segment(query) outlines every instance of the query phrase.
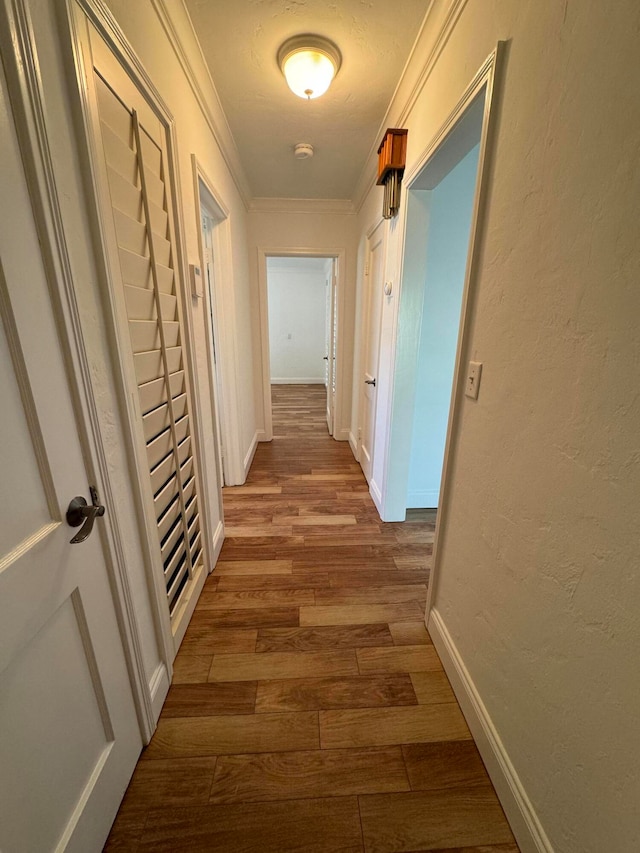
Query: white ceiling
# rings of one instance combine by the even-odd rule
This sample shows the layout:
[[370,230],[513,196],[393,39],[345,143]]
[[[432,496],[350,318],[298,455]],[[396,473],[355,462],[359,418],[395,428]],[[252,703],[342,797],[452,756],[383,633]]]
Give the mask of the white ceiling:
[[[431,0],[235,0],[185,0],[229,123],[254,197],[350,199],[366,158],[377,139],[379,128]],[[279,47],[288,37],[307,32],[329,37],[342,52],[342,66],[327,95],[307,102],[290,92],[275,59]],[[309,160],[295,160],[292,147],[301,141],[314,145],[314,157]]]

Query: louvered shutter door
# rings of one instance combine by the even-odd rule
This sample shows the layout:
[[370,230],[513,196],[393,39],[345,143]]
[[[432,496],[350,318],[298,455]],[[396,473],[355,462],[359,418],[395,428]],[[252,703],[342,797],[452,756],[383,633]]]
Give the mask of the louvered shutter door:
[[150,490],[152,495],[170,614],[175,613],[196,567],[203,561],[196,470],[190,420],[191,404],[183,351],[184,331],[178,304],[171,228],[169,222],[165,157],[161,139],[154,139],[152,133],[139,122],[135,110],[128,109],[96,72],[96,93],[126,311],[142,421],[141,427],[146,445]]

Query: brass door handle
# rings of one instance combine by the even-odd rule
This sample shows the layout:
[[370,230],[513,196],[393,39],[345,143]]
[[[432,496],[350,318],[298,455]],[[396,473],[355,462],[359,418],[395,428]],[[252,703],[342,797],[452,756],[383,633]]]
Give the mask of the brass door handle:
[[70,503],[66,513],[66,520],[69,526],[76,527],[82,526],[80,530],[70,541],[71,544],[77,544],[85,541],[92,532],[95,518],[104,516],[105,512],[105,507],[99,504],[98,499],[97,490],[91,485],[90,490],[93,504],[89,505],[83,496],[76,496]]

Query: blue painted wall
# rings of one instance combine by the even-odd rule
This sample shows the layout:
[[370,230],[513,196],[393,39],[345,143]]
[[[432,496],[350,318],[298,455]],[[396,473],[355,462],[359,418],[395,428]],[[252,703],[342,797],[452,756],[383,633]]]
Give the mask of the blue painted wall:
[[463,286],[469,241],[479,148],[477,145],[430,193],[426,275],[418,364],[407,507],[437,507],[455,362]]

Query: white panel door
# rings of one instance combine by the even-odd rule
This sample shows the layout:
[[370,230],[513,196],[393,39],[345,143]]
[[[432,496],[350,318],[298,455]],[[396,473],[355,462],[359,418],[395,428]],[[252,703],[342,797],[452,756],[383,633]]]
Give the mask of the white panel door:
[[0,703],[0,850],[4,853],[40,853],[63,850],[90,853],[101,849],[139,754],[142,744],[98,526],[103,523],[98,517],[92,534],[81,544],[69,544],[75,532],[65,521],[66,507],[77,494],[91,501],[65,366],[64,351],[58,335],[4,80],[0,65],[0,180],[3,198],[0,213],[0,385],[2,400],[0,455]]
[[362,405],[361,426],[360,463],[367,481],[371,483],[373,467],[373,452],[375,436],[375,418],[376,412],[378,363],[380,342],[383,296],[384,244],[384,223],[380,223],[369,239],[368,274],[365,279],[366,292],[365,297],[365,337],[364,344]]
[[337,303],[336,270],[336,259],[332,259],[331,275],[327,278],[326,289],[326,351],[325,382],[327,394],[326,403],[326,418],[329,434],[333,435],[334,431],[335,392],[336,382],[335,372],[336,362]]

